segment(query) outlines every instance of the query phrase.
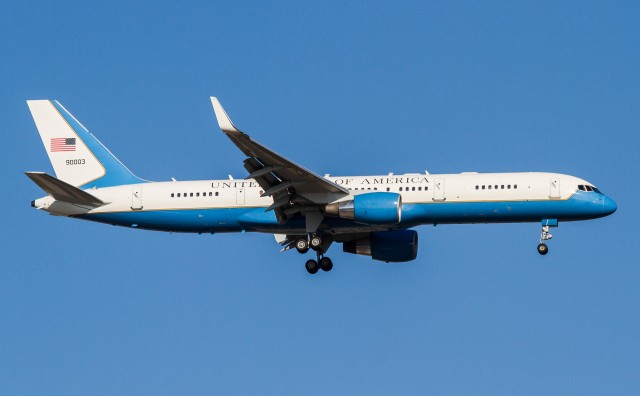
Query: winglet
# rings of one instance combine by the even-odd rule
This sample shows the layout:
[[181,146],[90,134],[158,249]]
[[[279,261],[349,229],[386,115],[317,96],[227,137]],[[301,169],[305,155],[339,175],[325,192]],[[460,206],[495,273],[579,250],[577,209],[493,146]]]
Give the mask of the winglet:
[[220,129],[225,132],[238,133],[240,132],[234,125],[216,97],[210,97],[214,110]]

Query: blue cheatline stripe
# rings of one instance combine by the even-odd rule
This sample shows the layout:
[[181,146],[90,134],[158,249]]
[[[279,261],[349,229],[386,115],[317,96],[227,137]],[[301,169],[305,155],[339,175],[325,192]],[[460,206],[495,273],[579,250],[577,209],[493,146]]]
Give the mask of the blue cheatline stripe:
[[[546,201],[443,203],[420,203],[403,205],[402,223],[393,227],[398,229],[416,226],[421,224],[527,222],[539,222],[543,219],[556,219],[560,221],[586,220],[606,216],[601,202],[606,197],[592,193],[577,192],[570,200]],[[79,217],[89,220],[130,227],[135,224],[136,228],[180,232],[231,232],[244,230],[248,231],[269,229],[275,232],[285,232],[289,229],[304,229],[304,218],[293,218],[283,226],[279,226],[273,212],[265,212],[263,208],[217,208],[215,209],[200,209],[122,212],[83,215]],[[326,218],[322,225],[338,230],[344,227],[367,227],[344,219]]]
[[403,204],[402,221],[410,224],[429,223],[481,223],[504,222],[538,222],[544,219],[556,219],[560,221],[571,221],[592,219],[602,217],[607,215],[603,209],[604,195],[579,191],[567,200],[559,200],[496,202],[457,202],[426,204]]
[[91,181],[79,188],[105,187],[142,183],[145,181],[137,177],[128,169],[103,145],[87,130],[61,105],[56,101],[50,101],[65,120],[74,130],[79,137],[85,144],[105,169],[106,174],[98,179]]

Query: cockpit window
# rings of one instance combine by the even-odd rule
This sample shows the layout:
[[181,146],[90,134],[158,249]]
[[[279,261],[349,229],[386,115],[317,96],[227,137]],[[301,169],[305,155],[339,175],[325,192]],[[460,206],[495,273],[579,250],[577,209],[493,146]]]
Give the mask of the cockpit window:
[[590,192],[594,192],[602,194],[596,187],[589,185],[578,185],[578,190],[583,191]]

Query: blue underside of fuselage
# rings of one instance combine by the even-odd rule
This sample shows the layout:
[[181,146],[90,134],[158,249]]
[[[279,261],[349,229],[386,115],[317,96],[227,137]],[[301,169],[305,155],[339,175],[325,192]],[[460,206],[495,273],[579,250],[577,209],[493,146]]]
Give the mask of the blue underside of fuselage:
[[[443,202],[402,204],[402,222],[387,228],[401,229],[424,224],[502,223],[513,222],[538,222],[544,219],[556,219],[560,221],[571,221],[593,219],[611,214],[604,195],[592,192],[578,192],[567,200],[476,202]],[[233,208],[139,211],[81,215],[76,217],[88,220],[122,226],[161,231],[206,233],[222,232],[255,231],[286,233],[290,231],[304,231],[305,225],[304,218],[300,216],[291,219],[284,225],[278,225],[273,211],[267,212],[261,207],[237,207]],[[325,218],[321,229],[352,229],[363,226],[351,220],[333,218]]]

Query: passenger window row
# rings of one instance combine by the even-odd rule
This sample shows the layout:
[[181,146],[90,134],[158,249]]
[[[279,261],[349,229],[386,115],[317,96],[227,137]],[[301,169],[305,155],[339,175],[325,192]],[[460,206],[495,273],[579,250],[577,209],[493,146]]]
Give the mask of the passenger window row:
[[[416,187],[415,186],[413,187],[407,187],[406,186],[405,191],[416,191]],[[420,187],[417,187],[417,191],[422,191],[422,186],[418,186]],[[403,191],[403,187],[399,187],[399,191]],[[426,187],[425,185],[424,190],[427,191],[428,189],[427,185]]]
[[[476,185],[475,188],[476,190],[483,189],[481,190],[489,189],[487,190],[496,189],[494,190],[503,189],[511,189],[512,185],[508,184],[510,185]],[[517,189],[518,188],[517,184],[513,184],[513,189]]]
[[[404,187],[399,187],[399,191],[423,191],[423,186],[418,186],[420,187],[408,187],[402,188]],[[347,188],[350,190],[372,190],[376,191],[379,189],[376,187],[372,188],[370,187],[366,188],[362,187],[364,188]],[[424,192],[428,190],[428,186],[424,186]],[[387,187],[385,191],[391,191],[391,187]]]
[[[178,198],[183,197],[199,197],[201,196],[200,192],[195,192],[197,193],[190,192],[192,193],[171,193],[171,198],[178,197]],[[208,196],[210,197],[215,196],[219,196],[219,192],[208,192]],[[207,197],[207,192],[203,192],[201,197]]]

